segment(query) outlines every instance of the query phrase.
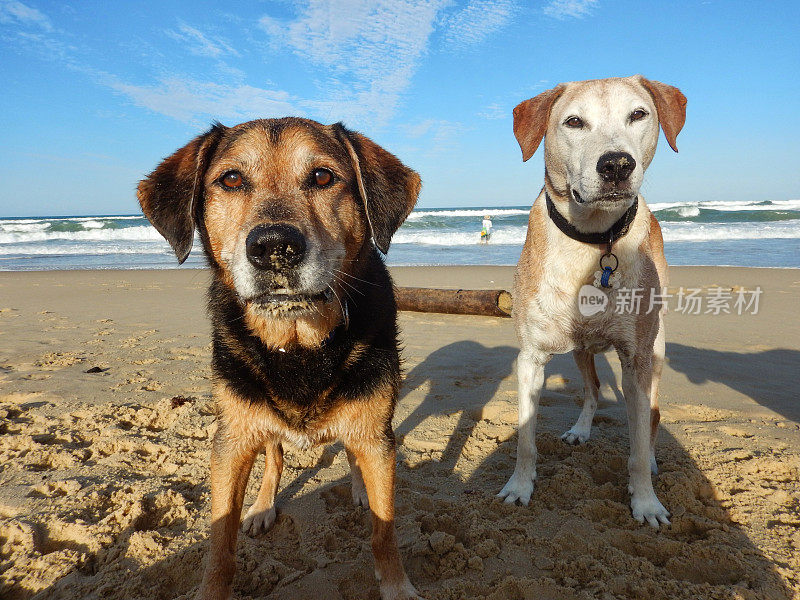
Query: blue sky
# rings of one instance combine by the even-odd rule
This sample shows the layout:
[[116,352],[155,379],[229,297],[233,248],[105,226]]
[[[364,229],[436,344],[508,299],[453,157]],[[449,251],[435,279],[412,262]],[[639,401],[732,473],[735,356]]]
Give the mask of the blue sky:
[[422,174],[424,184],[420,207],[530,205],[542,183],[541,151],[524,165],[512,131],[511,109],[519,102],[563,81],[639,73],[680,87],[689,100],[687,124],[678,139],[679,154],[672,153],[662,137],[643,189],[649,202],[697,200],[770,200],[800,198],[800,2],[548,0],[533,2],[517,0],[390,0],[386,1],[332,0],[253,2],[243,9],[219,2],[59,2],[0,0],[0,74],[2,78],[0,144],[0,216],[138,213],[134,185],[163,158],[218,119],[229,126],[252,118],[298,115],[329,122],[341,120],[385,146]]

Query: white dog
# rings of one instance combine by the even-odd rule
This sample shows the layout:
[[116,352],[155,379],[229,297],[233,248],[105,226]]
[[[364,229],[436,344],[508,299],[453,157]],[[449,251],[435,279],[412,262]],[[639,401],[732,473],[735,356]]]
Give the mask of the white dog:
[[576,424],[561,437],[568,443],[577,444],[588,440],[597,403],[598,383],[593,355],[614,348],[620,359],[630,432],[629,487],[634,518],[657,527],[669,523],[669,514],[655,494],[650,473],[656,471],[654,445],[659,421],[657,391],[664,359],[663,289],[667,270],[660,227],[639,194],[644,172],[654,157],[660,124],[671,147],[676,151],[676,138],[685,121],[686,98],[677,88],[638,76],[565,83],[519,104],[514,110],[514,132],[526,161],[545,138],[545,186],[531,208],[527,238],[515,275],[513,314],[521,349],[518,360],[519,426],[517,461],[513,475],[499,494],[507,502],[529,502],[536,476],[535,420],[544,378],[544,367],[553,354],[572,351],[584,381],[584,406]]

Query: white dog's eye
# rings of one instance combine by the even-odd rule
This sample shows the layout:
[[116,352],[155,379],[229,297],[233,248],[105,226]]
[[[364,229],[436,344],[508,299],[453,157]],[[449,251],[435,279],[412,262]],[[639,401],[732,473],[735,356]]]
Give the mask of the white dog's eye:
[[564,124],[568,127],[573,128],[581,128],[584,126],[584,122],[580,118],[576,116],[571,116],[566,120]]
[[629,118],[631,122],[637,121],[643,119],[648,114],[645,110],[641,109],[637,109],[631,113]]

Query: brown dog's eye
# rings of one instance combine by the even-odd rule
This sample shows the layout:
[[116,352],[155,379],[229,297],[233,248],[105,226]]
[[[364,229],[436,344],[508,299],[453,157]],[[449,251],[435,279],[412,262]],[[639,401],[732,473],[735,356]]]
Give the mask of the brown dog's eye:
[[576,116],[572,116],[565,121],[565,125],[571,128],[582,128],[584,124],[582,120]]
[[640,120],[644,118],[648,113],[645,111],[641,109],[636,109],[638,110],[633,111],[630,116],[630,120],[631,122]]
[[232,189],[240,188],[243,184],[243,180],[241,174],[236,171],[231,171],[224,174],[221,180],[222,184],[227,188]]
[[323,187],[328,185],[333,181],[333,176],[332,172],[326,169],[319,168],[313,171],[313,180],[316,186]]

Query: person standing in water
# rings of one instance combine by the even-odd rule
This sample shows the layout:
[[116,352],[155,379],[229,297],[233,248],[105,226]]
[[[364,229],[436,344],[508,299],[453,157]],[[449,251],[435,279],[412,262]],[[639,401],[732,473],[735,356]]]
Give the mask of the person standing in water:
[[482,222],[481,239],[481,243],[488,243],[490,239],[492,232],[492,228],[493,226],[490,215],[485,215]]

